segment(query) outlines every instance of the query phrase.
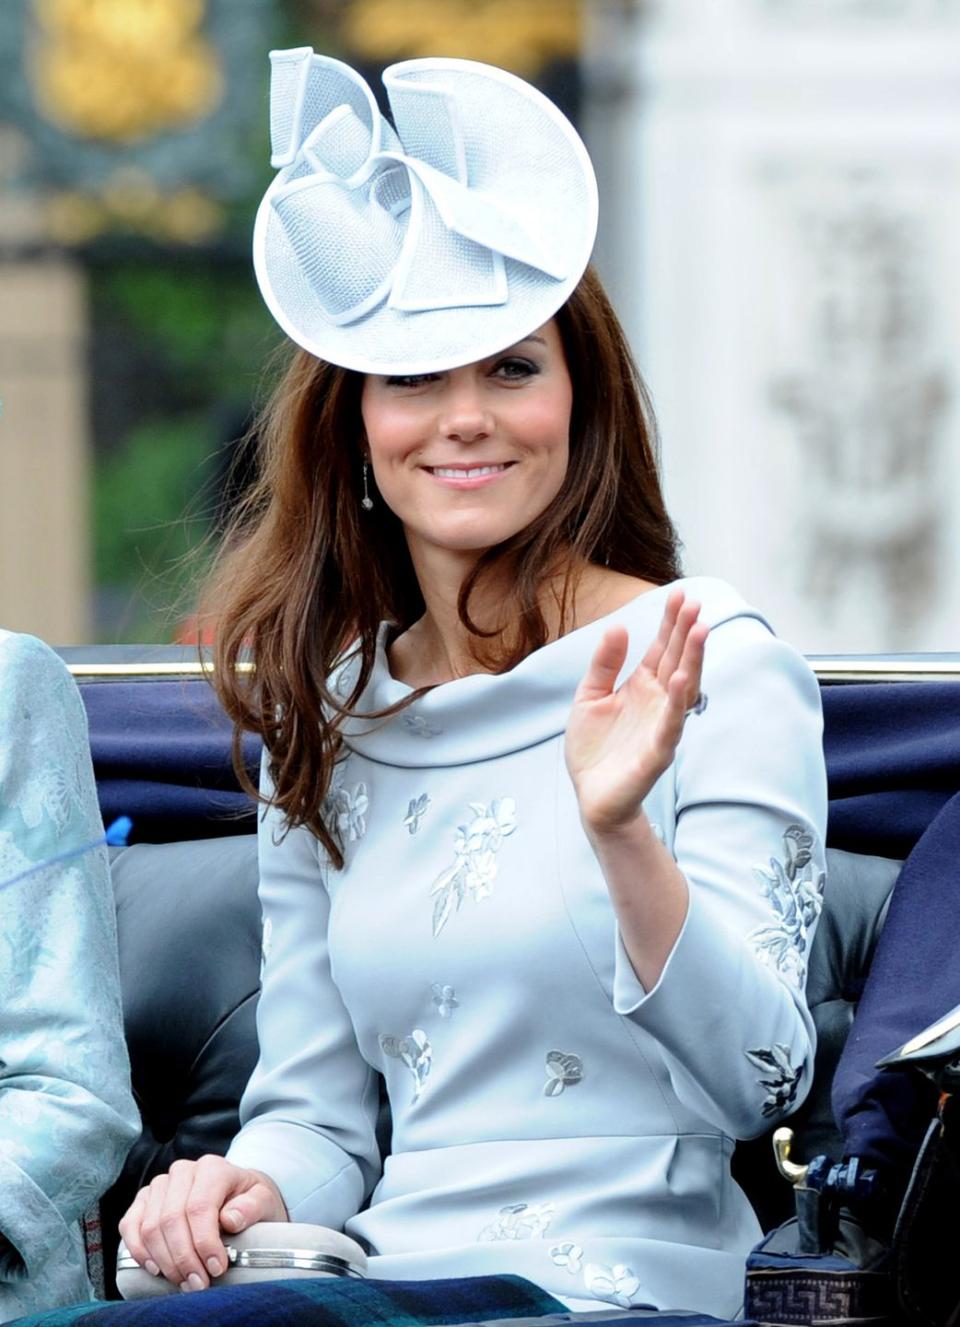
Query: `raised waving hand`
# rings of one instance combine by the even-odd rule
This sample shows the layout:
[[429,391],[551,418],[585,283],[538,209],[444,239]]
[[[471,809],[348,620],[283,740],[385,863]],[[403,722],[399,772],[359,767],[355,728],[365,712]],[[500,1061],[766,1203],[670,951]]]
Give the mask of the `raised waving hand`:
[[617,832],[638,818],[644,798],[673,759],[686,716],[697,701],[700,691],[704,644],[710,628],[698,622],[699,606],[677,589],[668,598],[659,631],[640,663],[618,687],[616,683],[627,656],[628,636],[625,627],[611,627],[605,632],[575,695],[566,734],[565,757],[586,829],[593,833]]

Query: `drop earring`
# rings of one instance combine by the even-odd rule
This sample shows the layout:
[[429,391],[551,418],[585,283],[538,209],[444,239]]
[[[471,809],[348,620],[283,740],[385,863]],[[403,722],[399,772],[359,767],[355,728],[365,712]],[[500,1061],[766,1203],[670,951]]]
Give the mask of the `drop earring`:
[[369,494],[368,485],[368,472],[369,468],[368,463],[365,459],[363,465],[363,496],[361,500],[361,505],[364,510],[369,511],[373,509],[374,504],[372,499]]

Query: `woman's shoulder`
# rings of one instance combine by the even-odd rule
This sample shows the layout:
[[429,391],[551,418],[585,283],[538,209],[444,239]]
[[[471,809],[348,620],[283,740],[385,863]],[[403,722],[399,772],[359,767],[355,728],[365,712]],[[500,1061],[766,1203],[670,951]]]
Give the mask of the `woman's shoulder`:
[[34,682],[46,679],[58,679],[69,678],[69,670],[53,649],[36,636],[0,628],[0,675],[6,685],[22,678]]
[[696,576],[675,583],[702,604],[700,618],[711,627],[705,646],[702,680],[704,693],[717,696],[723,691],[731,701],[736,693],[749,709],[787,705],[789,695],[820,712],[819,688],[812,668],[795,644],[778,635],[766,612],[751,603],[734,587],[720,578]]
[[621,618],[629,625],[632,618],[647,625],[653,620],[659,621],[670,595],[679,590],[691,601],[696,601],[700,607],[700,620],[713,629],[732,621],[753,624],[746,629],[769,635],[774,634],[774,629],[765,613],[751,603],[730,583],[718,577],[699,575],[682,577],[668,583],[657,585],[632,577],[621,575],[606,582],[607,606],[604,611],[591,615],[596,619],[605,616]]
[[684,577],[642,595],[627,605],[627,614],[635,613],[638,621],[643,621],[648,631],[653,620],[658,620],[670,593],[678,589],[700,605],[700,620],[710,627],[704,658],[704,677],[717,686],[719,679],[737,679],[754,684],[758,670],[779,672],[794,675],[806,686],[813,675],[801,653],[790,643],[778,635],[765,610],[753,604],[733,585],[719,577],[696,575]]
[[765,612],[753,604],[734,586],[720,577],[701,575],[694,575],[681,578],[661,588],[665,598],[671,590],[682,589],[688,599],[695,600],[701,605],[700,619],[713,629],[727,622],[738,620],[757,623],[770,634],[774,630]]
[[34,713],[46,705],[54,705],[61,710],[78,710],[78,693],[68,668],[51,647],[37,637],[0,628],[0,713],[9,717],[14,708],[22,708],[21,702],[28,701],[30,711]]

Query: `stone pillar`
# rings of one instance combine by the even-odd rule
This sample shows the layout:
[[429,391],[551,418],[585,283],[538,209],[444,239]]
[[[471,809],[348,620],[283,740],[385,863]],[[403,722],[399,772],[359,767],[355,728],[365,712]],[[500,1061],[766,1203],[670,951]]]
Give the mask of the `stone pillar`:
[[593,0],[593,53],[586,75],[596,103],[586,129],[597,150],[603,205],[617,214],[602,236],[599,259],[652,390],[662,430],[666,493],[687,548],[687,569],[726,576],[768,612],[777,629],[810,652],[957,650],[960,640],[960,412],[956,408],[960,358],[960,0],[658,0],[637,7],[624,0]]
[[84,643],[90,639],[91,609],[88,479],[89,448],[84,349],[86,333],[86,288],[84,273],[67,257],[54,256],[33,260],[0,262],[0,626],[34,633],[54,644]]

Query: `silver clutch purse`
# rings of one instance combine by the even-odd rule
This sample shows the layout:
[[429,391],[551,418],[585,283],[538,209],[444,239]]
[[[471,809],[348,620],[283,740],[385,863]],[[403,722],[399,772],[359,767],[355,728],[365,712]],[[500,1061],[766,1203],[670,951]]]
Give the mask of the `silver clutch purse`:
[[[228,1261],[227,1269],[211,1282],[211,1287],[245,1284],[261,1281],[310,1277],[365,1277],[367,1265],[366,1255],[360,1245],[343,1233],[321,1226],[299,1223],[259,1222],[238,1234],[225,1236]],[[179,1286],[161,1276],[153,1277],[135,1261],[121,1241],[118,1252],[116,1278],[118,1291],[124,1300],[163,1296],[179,1292]]]

